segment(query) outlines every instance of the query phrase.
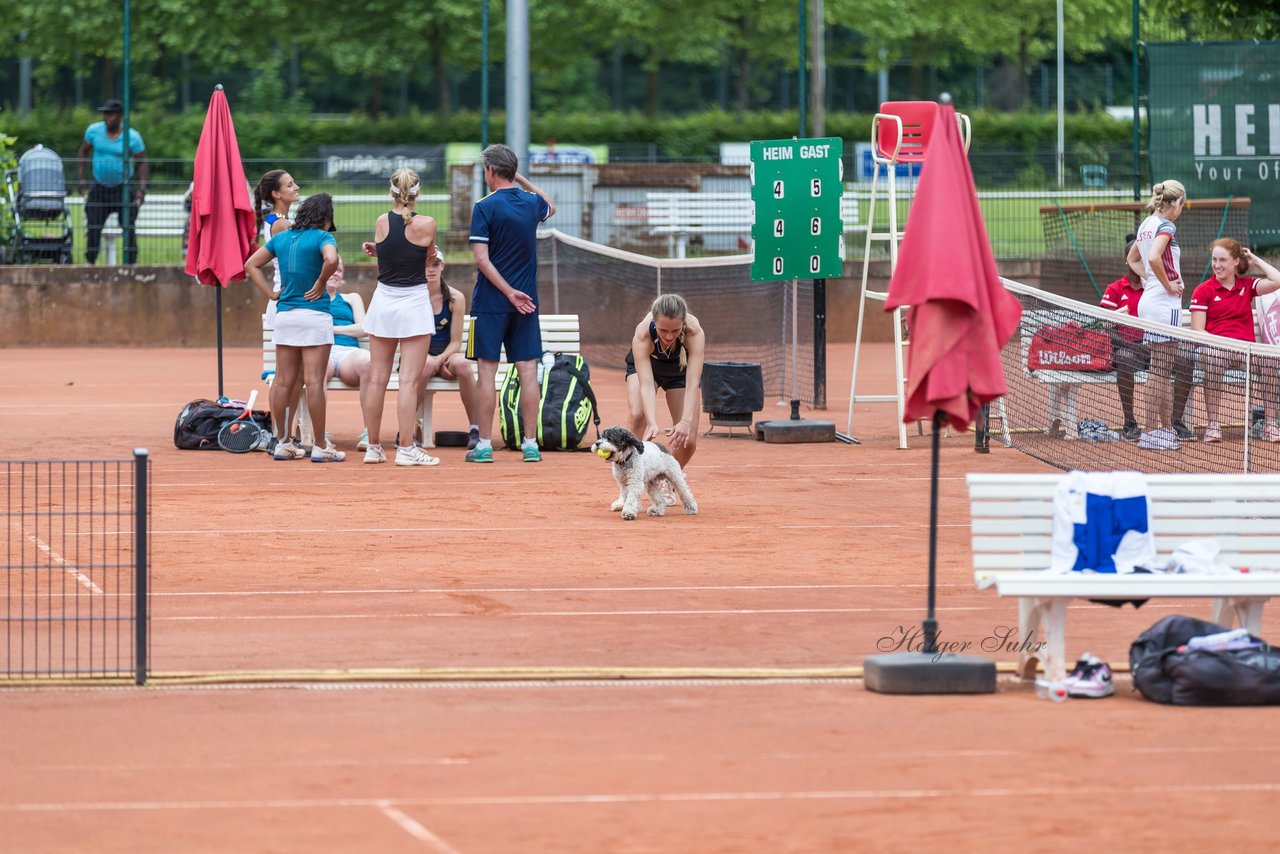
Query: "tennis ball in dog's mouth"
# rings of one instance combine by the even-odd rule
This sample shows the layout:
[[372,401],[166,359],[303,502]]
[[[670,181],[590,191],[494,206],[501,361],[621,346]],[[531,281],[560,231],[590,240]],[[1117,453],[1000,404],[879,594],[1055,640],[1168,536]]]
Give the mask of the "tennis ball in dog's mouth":
[[602,458],[606,460],[610,459],[612,453],[609,449],[601,448],[597,450],[597,454]]

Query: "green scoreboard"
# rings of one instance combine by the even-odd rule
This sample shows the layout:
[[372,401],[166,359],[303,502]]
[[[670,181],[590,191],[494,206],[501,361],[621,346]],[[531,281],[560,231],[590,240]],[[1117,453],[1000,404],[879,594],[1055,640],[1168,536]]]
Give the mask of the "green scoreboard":
[[845,255],[840,202],[843,191],[842,138],[827,138],[751,141],[751,182],[755,215],[752,231],[754,250],[750,278],[755,281],[838,278],[842,273],[842,263]]

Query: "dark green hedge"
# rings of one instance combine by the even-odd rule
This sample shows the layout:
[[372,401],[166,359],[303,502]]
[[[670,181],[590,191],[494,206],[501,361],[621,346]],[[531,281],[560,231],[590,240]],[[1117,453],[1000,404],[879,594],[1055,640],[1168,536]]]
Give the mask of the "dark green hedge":
[[[716,157],[719,142],[790,137],[796,133],[796,112],[740,114],[712,110],[696,115],[651,118],[637,113],[606,112],[532,115],[530,136],[535,143],[553,137],[563,142],[586,144],[631,144],[649,146],[660,159],[691,160]],[[323,117],[298,114],[241,112],[234,115],[242,156],[248,159],[295,158],[313,156],[316,146],[328,144],[425,144],[474,141],[481,137],[480,115],[463,111],[445,119],[431,114],[375,120],[359,115]],[[1053,151],[1056,143],[1056,116],[1049,114],[975,112],[971,114],[975,151],[1038,154]],[[0,115],[0,132],[18,137],[14,149],[20,152],[40,142],[65,158],[75,157],[86,125],[100,116],[83,110],[55,112],[39,109],[28,116]],[[143,134],[150,157],[192,159],[204,118],[204,111],[182,113],[141,113],[134,116],[132,124]],[[1122,151],[1130,147],[1131,125],[1100,113],[1077,113],[1065,117],[1068,150]],[[827,116],[826,135],[843,137],[848,145],[869,138],[871,116],[863,114],[832,113]],[[501,141],[505,132],[502,114],[491,116],[489,139]]]

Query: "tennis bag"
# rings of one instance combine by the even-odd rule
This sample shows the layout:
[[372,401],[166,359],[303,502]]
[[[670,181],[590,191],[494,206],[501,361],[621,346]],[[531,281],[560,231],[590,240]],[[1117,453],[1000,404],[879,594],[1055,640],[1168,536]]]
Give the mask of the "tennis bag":
[[[207,399],[199,399],[190,402],[179,413],[174,425],[174,442],[177,449],[200,450],[220,450],[217,440],[218,433],[223,424],[234,420],[244,412],[244,405],[221,404]],[[255,410],[251,418],[270,433],[272,427],[270,413],[262,410]]]
[[1228,627],[1182,615],[1170,615],[1160,620],[1141,635],[1129,648],[1130,667],[1134,685],[1146,699],[1165,704],[1229,706],[1280,704],[1280,652],[1255,638],[1256,646],[1240,649],[1190,649],[1187,643],[1193,638],[1228,631]]
[[1027,367],[1029,371],[1048,370],[1088,372],[1093,371],[1109,371],[1113,369],[1112,357],[1113,351],[1110,336],[1102,331],[1071,321],[1058,326],[1045,326],[1036,331],[1032,337],[1027,352]]
[[[537,438],[540,449],[550,451],[581,450],[587,435],[588,425],[593,424],[598,439],[600,421],[597,402],[590,383],[589,365],[581,355],[556,353],[544,369],[539,392],[539,421]],[[520,407],[521,386],[518,373],[513,366],[508,372],[500,388],[498,404],[502,439],[508,449],[519,450],[524,430]],[[553,354],[544,354],[544,367]]]

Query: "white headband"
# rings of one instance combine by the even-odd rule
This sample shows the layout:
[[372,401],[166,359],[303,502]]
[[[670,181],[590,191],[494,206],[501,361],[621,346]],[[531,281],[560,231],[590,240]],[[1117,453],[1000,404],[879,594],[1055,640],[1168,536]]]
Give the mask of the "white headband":
[[[409,197],[416,197],[419,192],[420,183],[416,183],[407,190]],[[400,194],[400,189],[392,182],[390,185],[390,191],[392,195],[398,197]]]

